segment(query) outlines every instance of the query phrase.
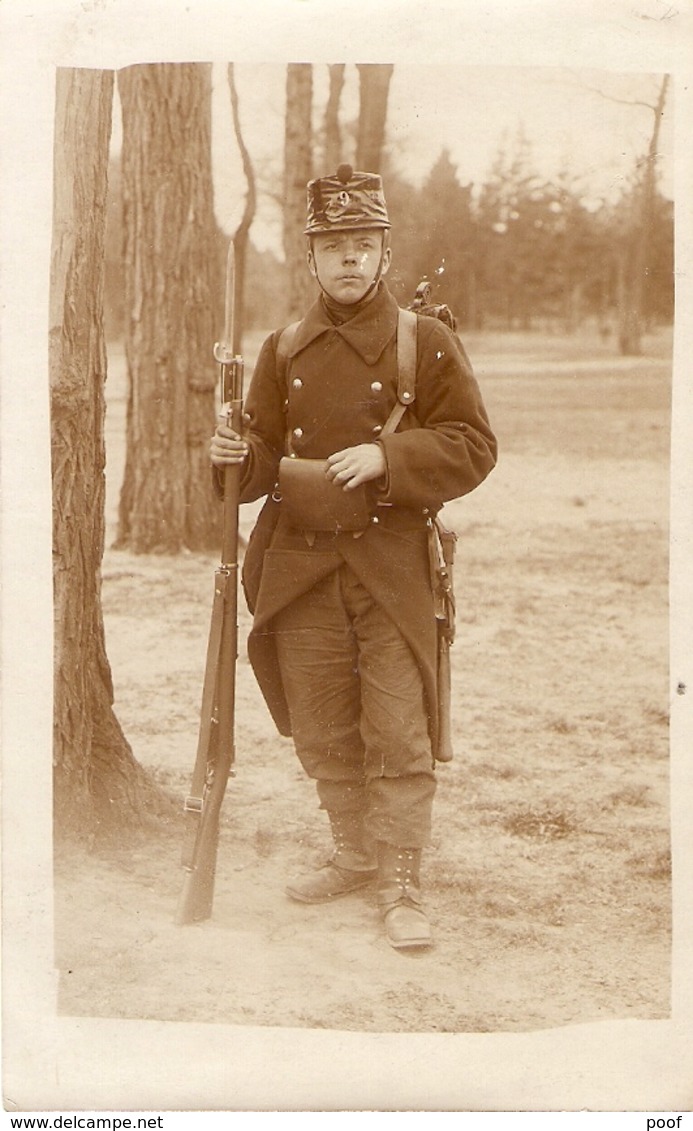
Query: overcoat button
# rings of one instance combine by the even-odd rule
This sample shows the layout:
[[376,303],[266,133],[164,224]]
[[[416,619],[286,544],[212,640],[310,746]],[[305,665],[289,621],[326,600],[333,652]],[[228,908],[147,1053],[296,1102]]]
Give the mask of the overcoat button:
[[373,524],[377,524],[379,523],[379,519],[377,516],[373,516],[371,520],[371,521]]
[[382,391],[383,386],[380,381],[375,381],[371,383],[371,390],[374,392],[378,392]]
[[382,425],[377,425],[372,428],[373,434],[378,435],[382,430]]
[[293,430],[293,436],[299,439],[303,436],[303,429],[299,427],[298,427]]
[[298,377],[293,379],[292,384],[295,389],[299,389],[302,388],[303,384],[302,380]]
[[402,395],[403,400],[407,400],[411,399],[411,395],[413,395],[409,392],[404,392]]

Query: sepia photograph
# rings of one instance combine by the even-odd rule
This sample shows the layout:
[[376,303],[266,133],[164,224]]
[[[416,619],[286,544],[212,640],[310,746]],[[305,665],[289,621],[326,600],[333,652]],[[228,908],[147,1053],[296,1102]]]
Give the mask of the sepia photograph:
[[[4,538],[5,632],[7,735],[23,737],[4,746],[5,935],[18,973],[4,993],[6,1109],[358,1110],[609,1110],[690,1103],[693,1082],[674,1060],[662,1076],[648,1036],[690,1052],[677,963],[691,948],[677,912],[677,824],[690,782],[674,748],[688,694],[684,553],[690,551],[677,483],[687,444],[675,363],[681,356],[681,116],[687,104],[671,48],[627,54],[488,51],[481,35],[471,51],[374,53],[335,41],[301,53],[296,29],[263,52],[231,34],[151,52],[80,39],[78,14],[51,51],[41,48],[43,149],[39,302],[14,324],[2,365],[6,416],[39,420],[17,460],[3,459],[3,520],[24,527],[19,541]],[[36,1046],[53,1050],[40,1084],[24,1075],[35,1020],[20,989],[35,946],[33,996],[47,1016]],[[6,358],[21,331],[38,338],[39,370],[20,395]],[[464,1076],[428,1075],[438,1047],[445,1065],[468,1051]],[[37,548],[30,617],[22,617],[28,543]],[[21,278],[33,236],[7,255],[6,279]],[[121,6],[114,0],[86,12],[105,36]],[[28,812],[10,806],[30,772],[37,782]],[[253,1093],[269,1062],[282,1087]],[[368,1063],[376,1052],[394,1054],[389,1071]],[[229,1080],[215,1072],[244,1048]]]

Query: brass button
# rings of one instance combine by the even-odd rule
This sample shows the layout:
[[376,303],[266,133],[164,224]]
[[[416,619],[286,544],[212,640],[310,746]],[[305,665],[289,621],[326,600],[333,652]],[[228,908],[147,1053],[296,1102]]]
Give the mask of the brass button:
[[303,386],[303,381],[297,377],[293,379],[292,384],[293,388],[297,389],[301,389]]
[[383,425],[377,425],[372,428],[373,434],[378,435],[382,430]]
[[374,392],[381,392],[383,387],[382,383],[379,381],[375,381],[371,383],[371,390]]
[[299,427],[298,427],[293,430],[293,434],[295,438],[299,439],[302,438],[303,434],[303,429]]
[[402,399],[406,401],[410,400],[412,394],[409,392],[404,392],[402,395]]
[[371,520],[371,521],[373,524],[377,524],[379,523],[379,519],[377,516],[373,516]]

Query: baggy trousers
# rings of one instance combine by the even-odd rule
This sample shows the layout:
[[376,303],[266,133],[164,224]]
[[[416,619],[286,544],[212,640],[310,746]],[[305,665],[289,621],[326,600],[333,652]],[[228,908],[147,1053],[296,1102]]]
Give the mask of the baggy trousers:
[[432,804],[436,786],[422,680],[415,657],[393,621],[376,602],[347,565],[343,565],[274,617],[273,625],[296,751],[307,774],[315,780],[322,807],[330,811],[363,811],[365,831],[379,841],[406,847],[423,847],[430,838]]

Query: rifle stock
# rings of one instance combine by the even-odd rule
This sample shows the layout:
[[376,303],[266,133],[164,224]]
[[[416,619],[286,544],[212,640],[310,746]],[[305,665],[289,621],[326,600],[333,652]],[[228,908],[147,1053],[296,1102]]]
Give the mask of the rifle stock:
[[[226,465],[224,473],[223,527],[221,561],[214,578],[214,596],[205,670],[197,753],[190,794],[184,805],[187,826],[183,850],[184,882],[175,921],[181,925],[209,918],[212,914],[221,807],[235,760],[235,737],[234,733],[236,666],[238,651],[238,572],[240,465]],[[215,345],[215,358],[220,363],[222,404],[228,406],[228,425],[240,436],[242,432],[243,359],[232,352],[233,328],[233,247],[231,243],[227,271],[227,295],[225,343]]]

